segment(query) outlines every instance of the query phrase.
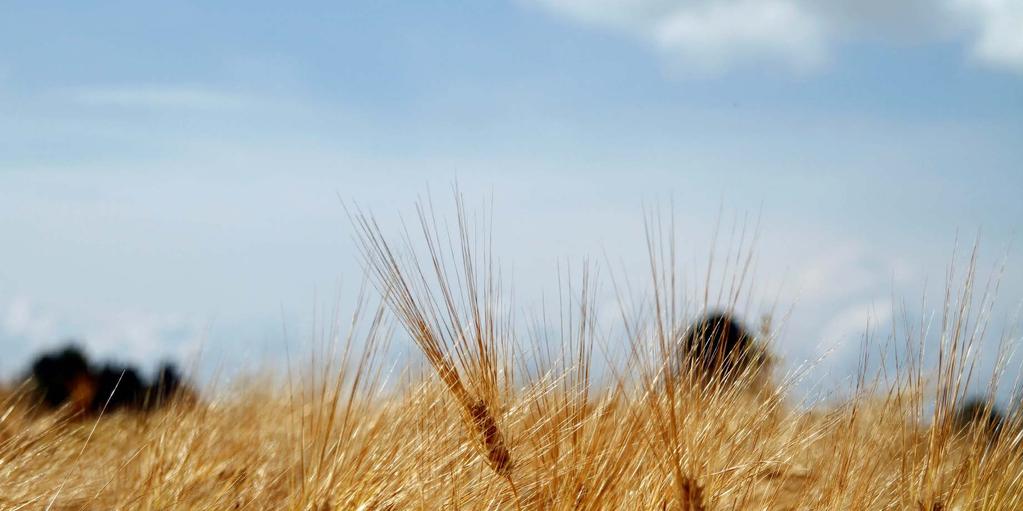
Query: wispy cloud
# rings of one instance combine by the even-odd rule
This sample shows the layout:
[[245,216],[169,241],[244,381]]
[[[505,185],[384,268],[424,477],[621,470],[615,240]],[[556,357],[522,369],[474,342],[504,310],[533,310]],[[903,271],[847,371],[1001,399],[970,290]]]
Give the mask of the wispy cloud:
[[[840,381],[848,381],[856,376],[864,352],[876,355],[879,340],[884,339],[891,325],[893,318],[893,304],[890,299],[879,297],[855,302],[838,309],[812,331],[813,344],[803,355],[810,364],[809,373],[811,377],[804,382],[810,386],[824,384],[828,390],[848,390],[834,385]],[[789,362],[807,363],[799,360],[790,360]]]
[[821,32],[814,19],[791,2],[783,0],[742,0],[730,3],[710,3],[691,9],[680,9],[655,22],[649,29],[654,41],[666,53],[673,53],[689,62],[696,63],[701,69],[714,71],[732,61],[760,59],[778,59],[798,68],[809,68],[820,64],[824,57],[824,44]]
[[972,53],[979,60],[989,65],[1011,69],[1023,74],[1023,0],[955,0],[954,5],[960,12],[973,20],[976,34],[972,44]]
[[993,67],[1023,72],[1023,0],[813,0],[530,0],[553,12],[585,24],[629,34],[644,40],[661,51],[673,62],[697,71],[716,71],[752,62],[779,62],[792,68],[805,69],[820,65],[829,58],[832,47],[845,41],[910,39],[937,40],[951,36],[962,40],[980,61]]
[[859,349],[859,345],[856,341],[868,333],[877,331],[892,320],[892,300],[884,298],[880,298],[866,302],[854,304],[840,311],[829,321],[824,325],[820,332],[818,348],[818,355],[830,354],[832,360],[838,362],[848,362],[855,359],[855,350]]
[[125,310],[96,319],[83,333],[83,337],[91,348],[100,354],[125,358],[138,362],[153,362],[156,357],[170,357],[181,360],[193,355],[198,350],[203,330],[201,322],[181,315],[152,313],[143,311]]
[[54,337],[58,331],[56,318],[49,314],[26,297],[22,296],[14,296],[6,306],[6,310],[0,315],[0,332],[8,337],[25,339],[31,342]]
[[162,85],[148,85],[138,86],[128,85],[126,86],[102,86],[78,88],[67,92],[67,97],[77,104],[93,107],[111,107],[145,109],[229,110],[241,109],[255,105],[257,101],[252,97],[247,95],[194,86]]
[[888,255],[877,249],[872,249],[863,243],[853,240],[849,240],[834,245],[809,258],[796,274],[795,284],[799,299],[815,303],[832,303],[846,300],[866,293],[870,294],[889,291],[893,284],[903,284],[911,281],[918,276],[918,269],[896,257]]
[[793,0],[735,0],[723,2],[643,0],[532,0],[554,12],[583,23],[630,34],[645,40],[660,50],[671,60],[699,71],[715,71],[743,61],[770,59],[803,68],[819,64],[823,56],[824,39],[816,20]]
[[70,313],[19,295],[0,302],[0,341],[19,347],[8,352],[0,367],[5,372],[16,371],[41,351],[54,348],[72,339],[86,347],[89,352],[101,357],[146,364],[168,357],[175,360],[185,360],[198,350],[204,331],[202,322],[187,316],[134,310],[96,311]]

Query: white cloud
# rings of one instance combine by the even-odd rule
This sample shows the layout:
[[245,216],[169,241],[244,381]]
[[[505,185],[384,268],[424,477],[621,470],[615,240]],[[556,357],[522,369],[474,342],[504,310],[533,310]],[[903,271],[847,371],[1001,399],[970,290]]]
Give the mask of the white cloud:
[[668,58],[681,64],[693,66],[700,71],[714,71],[737,62],[764,59],[776,60],[801,68],[819,63],[823,56],[824,42],[817,21],[794,0],[665,1],[661,0],[535,0],[551,10],[588,24],[630,33],[645,40],[666,54]]
[[0,324],[0,332],[6,336],[25,339],[34,344],[57,336],[58,324],[55,318],[41,309],[24,296],[15,296],[7,305]]
[[[57,347],[71,339],[81,343],[96,359],[121,361],[147,365],[162,359],[185,361],[199,350],[204,330],[202,322],[185,316],[132,310],[102,311],[78,311],[71,313],[48,306],[43,306],[24,296],[15,296],[5,301],[0,301],[0,343],[14,343],[17,349],[9,350],[0,367],[3,371],[16,371],[41,351]],[[9,360],[11,355],[21,360]]]
[[832,245],[822,252],[813,254],[804,261],[795,276],[795,285],[800,300],[818,304],[831,304],[845,301],[864,294],[873,294],[891,291],[892,285],[905,284],[918,277],[918,268],[895,256],[886,254],[881,250],[853,240],[849,240]]
[[963,40],[979,60],[992,66],[1023,71],[1023,0],[530,0],[551,11],[580,22],[633,35],[664,52],[671,61],[699,71],[713,71],[757,61],[780,62],[790,67],[804,69],[825,62],[833,47],[842,42],[861,40],[936,40],[951,37]]
[[867,252],[865,247],[858,243],[849,242],[834,247],[809,259],[796,275],[796,286],[801,298],[814,302],[828,301],[849,296],[875,286],[880,278],[884,278],[867,266],[865,259]]
[[847,362],[855,359],[856,351],[861,348],[857,341],[869,332],[875,333],[892,319],[892,303],[890,299],[877,299],[869,302],[855,304],[844,309],[824,325],[819,334],[819,342],[817,349],[818,356],[829,355],[831,362]]
[[813,18],[791,1],[783,0],[739,0],[734,2],[710,3],[693,9],[680,9],[657,21],[651,28],[652,38],[663,51],[681,58],[686,62],[695,63],[703,70],[717,70],[720,65],[733,61],[757,59],[776,59],[799,68],[815,66],[824,59],[824,46],[819,26]]
[[963,14],[972,18],[976,27],[976,37],[971,49],[974,56],[981,61],[993,66],[1009,68],[1023,73],[1023,0],[955,0],[954,4]]
[[238,109],[250,106],[253,102],[252,98],[239,94],[192,86],[181,86],[154,85],[150,86],[121,86],[91,87],[76,89],[69,92],[68,96],[73,102],[92,107],[109,107],[157,109],[223,110]]
[[101,356],[112,357],[137,363],[153,362],[156,358],[169,358],[183,360],[193,355],[199,347],[202,333],[202,324],[194,319],[172,314],[160,314],[138,311],[120,311],[95,319],[81,334],[91,351]]

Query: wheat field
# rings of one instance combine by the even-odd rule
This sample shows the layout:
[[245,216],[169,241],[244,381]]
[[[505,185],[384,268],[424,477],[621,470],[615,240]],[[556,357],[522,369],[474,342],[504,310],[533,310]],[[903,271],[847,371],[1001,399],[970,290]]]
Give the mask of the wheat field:
[[[679,355],[679,334],[693,317],[710,308],[740,309],[749,261],[734,257],[723,301],[682,291],[675,260],[674,235],[655,220],[648,221],[649,287],[637,298],[624,299],[610,335],[598,316],[593,300],[597,272],[589,269],[563,285],[555,317],[539,317],[526,329],[516,320],[484,227],[458,203],[457,224],[450,234],[427,207],[401,238],[389,238],[370,215],[352,208],[368,279],[352,311],[329,318],[307,354],[295,357],[285,372],[258,371],[202,390],[197,400],[180,400],[149,414],[122,412],[85,416],[39,409],[24,385],[11,385],[0,398],[0,509],[264,509],[331,510],[479,509],[880,510],[1023,509],[1023,462],[1014,413],[997,434],[985,426],[964,427],[954,414],[966,398],[969,384],[987,389],[974,373],[974,354],[991,335],[984,327],[991,294],[987,283],[978,283],[973,259],[953,264],[965,270],[948,278],[948,290],[933,322],[892,332],[893,372],[863,369],[853,391],[844,399],[805,404],[793,389],[802,372],[779,373],[769,352],[780,329],[769,320],[760,325],[757,339],[765,354],[732,375],[708,375]],[[394,362],[386,355],[397,341],[414,346],[421,359]],[[1008,373],[1012,342],[999,342],[1001,372]],[[939,354],[930,365],[924,352]]]

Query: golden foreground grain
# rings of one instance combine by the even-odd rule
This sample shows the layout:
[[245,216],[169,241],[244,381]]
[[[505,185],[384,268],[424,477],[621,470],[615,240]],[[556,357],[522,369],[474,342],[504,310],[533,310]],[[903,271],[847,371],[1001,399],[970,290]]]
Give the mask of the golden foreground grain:
[[[650,234],[652,285],[637,307],[624,306],[617,326],[603,329],[593,305],[594,276],[586,271],[575,287],[566,284],[555,319],[524,328],[511,319],[496,267],[460,204],[458,232],[454,238],[441,237],[428,211],[419,214],[428,255],[416,256],[410,243],[400,251],[388,244],[371,217],[354,214],[374,292],[362,292],[350,319],[336,317],[310,359],[284,376],[263,375],[207,388],[199,402],[174,404],[151,414],[120,412],[99,417],[40,411],[21,388],[0,394],[0,509],[189,509],[388,510],[427,509],[883,510],[1023,509],[1023,461],[1015,413],[996,437],[983,428],[964,428],[954,418],[973,377],[971,356],[984,339],[976,311],[987,311],[987,294],[975,298],[973,262],[960,282],[949,276],[949,290],[933,329],[893,332],[894,371],[868,376],[865,368],[853,391],[840,402],[799,404],[793,385],[800,373],[771,377],[769,356],[734,381],[691,374],[677,361],[680,333],[693,313],[708,309],[708,300],[686,300],[676,284],[672,249]],[[396,367],[388,349],[392,340],[417,346],[425,364],[408,361]],[[773,331],[765,326],[760,341],[771,346]],[[940,355],[928,366],[925,350]],[[735,301],[715,305],[735,309]]]
[[[663,397],[615,390],[601,393],[584,402],[577,394],[546,389],[504,396],[507,406],[498,418],[514,464],[502,464],[479,454],[445,386],[420,381],[388,396],[360,397],[331,414],[323,412],[335,395],[297,400],[259,390],[255,385],[202,405],[166,409],[152,415],[113,414],[100,420],[59,420],[55,414],[39,417],[17,408],[5,410],[0,448],[0,509],[766,509],[1020,509],[1021,467],[1017,438],[992,444],[980,435],[924,426],[911,417],[897,399],[865,399],[826,410],[796,412],[765,397],[736,396],[680,401],[674,405],[678,421],[678,451],[671,454],[656,406],[669,406]],[[673,480],[676,469],[682,474],[682,485]]]

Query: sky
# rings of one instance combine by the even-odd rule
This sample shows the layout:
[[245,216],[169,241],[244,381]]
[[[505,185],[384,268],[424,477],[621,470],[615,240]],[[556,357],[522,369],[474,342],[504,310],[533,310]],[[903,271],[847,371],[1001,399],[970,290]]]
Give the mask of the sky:
[[829,355],[815,366],[813,379],[838,382],[854,373],[861,335],[869,325],[882,332],[902,315],[934,313],[939,303],[920,299],[941,290],[958,239],[961,256],[980,236],[982,274],[1005,264],[992,321],[1000,332],[1023,301],[1023,259],[1012,246],[1023,218],[1023,8],[1021,0],[540,0],[423,2],[145,2],[4,2],[0,26],[0,376],[13,377],[36,352],[76,337],[98,356],[145,364],[195,356],[230,369],[283,356],[281,346],[312,332],[314,313],[336,295],[355,295],[363,274],[342,200],[361,204],[394,230],[422,196],[447,205],[455,182],[470,203],[492,203],[495,251],[514,282],[516,303],[526,308],[548,294],[559,266],[590,257],[642,278],[645,270],[644,211],[674,206],[684,272],[696,279],[706,264],[715,226],[759,219],[757,304],[748,313],[763,314],[772,302],[790,313],[777,346],[789,365]]

